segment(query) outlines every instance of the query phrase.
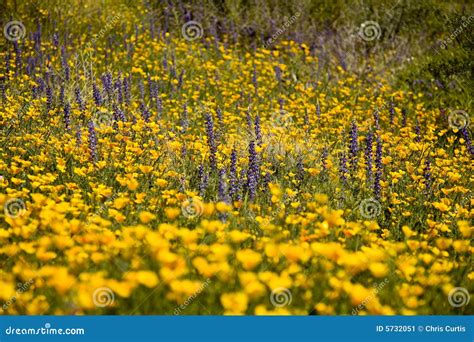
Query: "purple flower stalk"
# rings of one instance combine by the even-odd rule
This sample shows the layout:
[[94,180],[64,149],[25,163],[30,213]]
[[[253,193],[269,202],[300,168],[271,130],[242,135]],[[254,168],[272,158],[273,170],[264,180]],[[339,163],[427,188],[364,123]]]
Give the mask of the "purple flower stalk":
[[68,131],[70,130],[71,119],[70,118],[71,112],[71,108],[69,103],[66,103],[64,106],[64,120],[65,126]]
[[347,165],[347,159],[346,154],[347,153],[343,152],[342,153],[339,160],[339,169],[340,179],[343,184],[345,184],[347,180],[347,176],[346,176],[348,172]]
[[247,174],[247,187],[249,192],[249,196],[250,200],[254,199],[256,194],[258,183],[258,176],[259,172],[258,157],[255,148],[255,142],[251,141],[249,145],[249,164]]
[[321,155],[321,165],[322,171],[323,173],[327,173],[327,163],[328,153],[328,149],[329,148],[325,147],[324,148]]
[[93,85],[93,95],[94,101],[97,107],[102,105],[102,97],[100,91],[95,83]]
[[423,170],[423,175],[425,187],[425,190],[428,191],[430,190],[432,181],[431,172],[431,163],[429,159],[427,158],[425,162],[425,166]]
[[379,199],[381,195],[381,186],[380,181],[381,183],[383,165],[382,164],[382,143],[379,136],[377,136],[376,141],[376,146],[375,165],[376,169],[374,183],[374,194],[377,199]]
[[390,101],[389,106],[389,115],[390,125],[393,125],[394,121],[395,112],[394,105],[393,101]]
[[234,200],[237,200],[237,195],[239,191],[239,183],[237,173],[237,153],[235,149],[236,148],[233,148],[230,157],[231,164],[230,162],[229,179],[229,193],[230,197]]
[[407,123],[407,111],[404,107],[402,110],[402,127],[406,127]]
[[76,101],[79,107],[79,108],[82,112],[85,111],[86,107],[86,106],[81,94],[80,88],[76,87],[75,89],[75,93]]
[[421,140],[421,129],[419,124],[417,120],[417,122],[415,128],[416,137],[415,140],[416,142],[420,142]]
[[366,174],[367,182],[371,183],[372,177],[372,171],[373,151],[373,134],[370,130],[366,138],[365,158],[366,164]]
[[471,155],[472,158],[474,155],[474,147],[472,144],[467,127],[463,127],[461,130],[462,135],[465,141],[465,144],[468,151]]
[[90,160],[94,163],[96,162],[98,157],[97,154],[97,138],[95,130],[93,121],[89,121],[88,126],[89,138],[89,142]]

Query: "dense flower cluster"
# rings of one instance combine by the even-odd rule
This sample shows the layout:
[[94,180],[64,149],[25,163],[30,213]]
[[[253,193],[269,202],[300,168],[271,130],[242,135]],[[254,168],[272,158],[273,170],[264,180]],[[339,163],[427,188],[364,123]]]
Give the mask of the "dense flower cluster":
[[[449,314],[467,312],[469,306],[454,308],[447,299],[452,287],[472,288],[474,273],[471,268],[473,203],[472,193],[473,171],[470,131],[451,129],[443,110],[431,107],[423,95],[392,88],[383,77],[369,74],[362,78],[331,65],[327,77],[314,72],[320,68],[319,56],[305,44],[282,40],[271,46],[249,50],[211,37],[192,41],[167,33],[157,34],[151,24],[132,26],[125,9],[116,25],[84,47],[85,34],[71,36],[37,26],[34,33],[19,42],[6,42],[0,53],[1,108],[0,115],[0,229],[0,306],[16,297],[3,314],[173,314],[178,306],[180,314]],[[30,287],[15,296],[17,284],[31,281]],[[98,289],[108,289],[105,305],[97,297]],[[275,299],[275,294],[286,295],[283,305]]]

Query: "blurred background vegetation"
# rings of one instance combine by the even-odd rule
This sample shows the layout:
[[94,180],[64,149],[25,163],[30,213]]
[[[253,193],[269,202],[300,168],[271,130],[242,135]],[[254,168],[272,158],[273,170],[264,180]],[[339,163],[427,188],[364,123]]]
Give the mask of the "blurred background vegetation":
[[[0,18],[2,25],[11,20],[22,20],[30,34],[40,22],[45,31],[53,32],[60,25],[70,28],[70,39],[79,34],[87,35],[91,28],[99,28],[124,6],[133,9],[134,18],[127,18],[127,22],[135,23],[133,27],[121,27],[122,32],[117,32],[118,36],[127,30],[132,33],[147,31],[156,36],[168,31],[171,36],[181,35],[181,27],[186,21],[196,20],[204,27],[204,38],[227,44],[238,44],[243,49],[253,49],[260,47],[282,27],[283,33],[276,38],[277,43],[290,39],[306,44],[321,61],[321,69],[317,74],[338,66],[365,79],[370,71],[370,75],[379,75],[389,79],[398,86],[429,97],[434,107],[449,107],[468,111],[472,110],[473,68],[473,53],[474,2],[457,0],[446,1],[434,0],[360,0],[354,1],[332,0],[209,0],[176,1],[128,0],[79,0],[74,2],[74,13],[71,8],[73,2],[60,0],[38,0],[34,1],[4,0],[0,2]],[[380,38],[370,41],[360,39],[359,32],[361,24],[368,20],[377,22],[380,27]],[[75,15],[79,6],[83,15]],[[291,24],[285,30],[284,25],[291,20]]]

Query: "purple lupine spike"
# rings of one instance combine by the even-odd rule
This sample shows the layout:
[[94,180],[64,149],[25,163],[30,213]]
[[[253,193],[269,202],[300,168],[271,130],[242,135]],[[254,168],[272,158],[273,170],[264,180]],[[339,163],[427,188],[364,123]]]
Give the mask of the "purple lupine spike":
[[381,183],[383,165],[382,162],[382,143],[380,138],[381,137],[377,135],[376,140],[376,145],[375,164],[376,170],[375,174],[374,185],[374,195],[378,200],[381,196]]
[[266,172],[263,178],[263,183],[262,185],[264,189],[267,189],[269,184],[271,181],[271,174],[268,172]]
[[79,87],[76,87],[75,90],[75,95],[76,101],[79,107],[79,108],[82,112],[85,111],[86,107],[85,103],[82,97],[81,92]]
[[59,101],[61,105],[64,105],[65,101],[65,89],[63,85],[61,85],[60,88],[59,97]]
[[402,112],[402,127],[406,127],[407,123],[407,111],[404,107],[401,112]]
[[346,153],[343,151],[340,157],[339,162],[339,171],[340,179],[341,183],[345,184],[347,180],[347,175],[348,171],[347,166],[347,160]]
[[416,142],[420,142],[421,140],[421,128],[418,121],[416,123],[415,130],[416,136],[415,140]]
[[38,77],[37,80],[38,85],[38,89],[39,93],[43,93],[44,92],[46,87],[46,83],[44,81],[41,77]]
[[118,77],[114,84],[114,87],[116,92],[117,102],[120,104],[124,103],[123,102],[122,83],[122,82],[120,79],[120,77]]
[[318,119],[321,117],[321,110],[319,100],[318,98],[316,105],[316,112]]
[[97,107],[102,105],[102,97],[99,89],[96,84],[97,83],[93,83],[93,95],[94,101]]
[[146,123],[150,122],[150,113],[146,105],[142,102],[140,105],[140,108],[142,113],[142,117]]
[[280,83],[282,79],[282,71],[280,67],[279,66],[275,66],[274,68],[275,74],[275,76],[278,82]]
[[5,73],[7,77],[8,77],[10,70],[10,51],[8,51],[5,55]]
[[101,79],[104,92],[105,93],[107,94],[107,99],[109,103],[112,101],[112,92],[113,94],[112,85],[112,75],[109,73],[105,73],[107,74],[102,75]]
[[328,148],[325,146],[323,149],[321,156],[321,165],[322,171],[325,175],[327,172],[327,164],[328,152]]
[[278,99],[280,113],[281,112],[285,111],[284,110],[284,100],[281,98]]
[[90,161],[94,163],[96,162],[98,157],[97,152],[97,138],[95,130],[93,121],[91,119],[88,124],[89,141]]
[[258,165],[258,157],[255,148],[255,142],[252,140],[249,145],[249,162],[247,174],[247,186],[249,193],[249,199],[252,200],[254,199],[257,191],[259,166]]
[[199,190],[200,196],[204,198],[208,183],[208,177],[206,173],[205,172],[204,167],[201,163],[199,166],[198,172],[200,184],[199,182]]
[[212,116],[210,113],[206,113],[205,116],[206,125],[207,141],[210,152],[209,160],[210,162],[211,169],[215,171],[217,170],[217,161],[216,157],[217,151],[217,144],[216,146],[214,127]]
[[472,144],[471,139],[469,135],[469,133],[467,129],[467,125],[461,129],[461,131],[463,138],[464,138],[466,147],[472,158],[474,155],[474,147]]
[[369,131],[366,138],[365,158],[366,166],[366,174],[367,182],[371,183],[372,177],[372,170],[373,150],[373,135],[372,131]]
[[51,87],[49,86],[47,86],[46,89],[46,98],[47,100],[46,103],[48,113],[52,108],[53,106],[53,92]]
[[307,108],[305,107],[304,121],[304,125],[309,125],[309,117]]
[[237,153],[235,149],[233,147],[230,157],[231,164],[230,162],[229,179],[229,193],[230,197],[234,200],[237,200],[237,195],[239,192],[239,183],[237,175]]
[[57,49],[59,45],[59,36],[57,32],[54,32],[52,36],[52,40],[53,44]]
[[350,134],[349,158],[349,160],[351,168],[351,175],[354,176],[357,170],[358,154],[359,149],[358,144],[358,129],[356,124],[354,120],[352,123]]
[[79,148],[82,144],[82,133],[80,127],[77,127],[76,132],[76,144]]
[[125,103],[128,105],[130,105],[131,101],[131,94],[130,85],[130,81],[128,77],[125,77],[123,80],[123,91],[125,99]]
[[394,103],[393,101],[390,101],[389,106],[389,119],[390,125],[393,125],[394,121],[395,114]]
[[428,191],[430,190],[432,181],[431,168],[431,162],[428,157],[425,161],[425,166],[423,170],[423,175],[425,187],[425,190]]
[[163,108],[161,97],[158,96],[156,100],[156,105],[158,116],[160,117],[162,116]]
[[262,144],[262,134],[260,124],[260,117],[257,113],[255,120],[255,135],[257,140],[257,144],[260,145]]
[[66,129],[67,130],[69,131],[70,130],[71,118],[70,120],[71,111],[71,107],[69,103],[65,103],[64,108],[64,121]]

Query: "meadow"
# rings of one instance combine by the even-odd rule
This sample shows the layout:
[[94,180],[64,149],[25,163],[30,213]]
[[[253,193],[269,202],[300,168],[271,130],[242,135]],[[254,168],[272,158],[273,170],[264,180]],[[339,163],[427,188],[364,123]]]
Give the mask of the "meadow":
[[[287,15],[272,14],[273,25],[238,23],[243,11],[232,12],[228,1],[224,20],[212,12],[225,10],[192,2],[115,2],[71,1],[67,9],[55,1],[11,3],[4,7],[0,81],[0,314],[222,315],[464,315],[473,313],[474,272],[472,268],[473,156],[469,67],[463,41],[469,41],[472,19],[466,13],[451,44],[447,40],[455,31],[445,31],[442,45],[424,52],[421,62],[403,48],[417,45],[402,31],[387,31],[389,20],[342,26],[337,34],[323,32],[327,46],[306,36],[310,2],[290,2],[292,9],[277,7]],[[321,15],[331,21],[339,10],[327,2]],[[442,62],[458,68],[449,75]]]

